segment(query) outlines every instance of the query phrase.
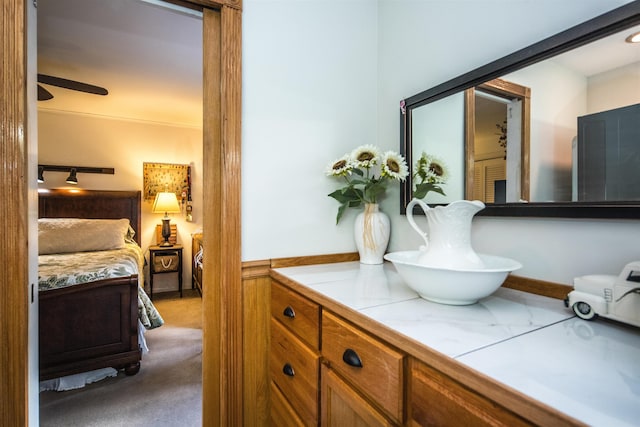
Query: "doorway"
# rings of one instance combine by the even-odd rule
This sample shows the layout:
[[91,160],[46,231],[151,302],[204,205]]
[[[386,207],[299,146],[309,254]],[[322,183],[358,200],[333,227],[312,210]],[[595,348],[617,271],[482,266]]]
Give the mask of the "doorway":
[[[136,375],[125,379],[122,372],[117,378],[96,383],[76,392],[44,391],[39,394],[41,425],[56,425],[65,421],[88,419],[130,421],[127,414],[140,416],[144,410],[135,400],[121,400],[120,396],[147,394],[151,389],[157,397],[153,412],[166,419],[183,409],[185,425],[200,425],[191,409],[201,418],[201,322],[190,326],[181,325],[180,321],[201,312],[200,298],[189,291],[192,263],[191,234],[202,229],[202,12],[165,3],[125,0],[45,0],[38,3],[38,85],[47,90],[52,98],[38,101],[38,163],[107,166],[115,167],[115,175],[79,175],[77,188],[97,190],[142,190],[144,162],[189,165],[190,190],[193,206],[193,221],[186,221],[182,199],[182,213],[172,215],[172,223],[177,225],[185,288],[184,299],[167,299],[167,295],[157,292],[177,290],[179,273],[155,276],[154,295],[149,294],[149,270],[144,272],[148,295],[155,297],[154,303],[166,322],[162,327],[145,331],[144,338],[150,349],[141,359],[142,370]],[[137,237],[150,265],[148,247],[156,243],[154,227],[160,216],[151,212],[151,201],[143,191],[141,224]],[[77,85],[59,86],[39,77],[43,75],[102,86],[109,90],[106,96],[74,90]],[[64,174],[49,173],[38,190],[65,187]],[[174,307],[189,302],[182,318],[176,316]],[[66,388],[80,385],[52,382],[48,388]],[[182,371],[181,382],[162,382],[162,378],[176,377]],[[172,392],[178,383],[185,392]],[[93,404],[98,398],[101,404],[97,411]]]
[[530,89],[501,79],[496,79],[465,91],[465,147],[466,177],[465,198],[472,200],[480,200],[486,203],[518,203],[529,198],[529,139],[530,117]]
[[[203,22],[204,44],[203,102],[204,106],[203,147],[203,192],[208,195],[204,203],[204,241],[211,255],[204,260],[205,280],[210,286],[203,296],[204,339],[203,346],[203,399],[207,402],[203,410],[203,425],[217,425],[242,424],[242,384],[241,361],[228,355],[242,355],[241,322],[235,321],[241,314],[240,194],[241,40],[241,6],[237,0],[192,2],[197,8],[206,5]],[[0,51],[4,66],[0,78],[0,108],[3,112],[3,124],[0,128],[0,150],[5,163],[1,181],[5,197],[13,202],[1,217],[5,231],[0,238],[1,253],[6,269],[2,283],[0,322],[3,334],[11,342],[11,352],[0,352],[0,364],[7,374],[1,377],[0,411],[4,425],[37,424],[37,387],[33,386],[33,378],[37,379],[37,354],[34,362],[35,346],[29,346],[29,336],[38,335],[29,314],[37,310],[36,295],[30,282],[35,277],[30,273],[36,265],[33,248],[27,241],[34,236],[37,199],[35,193],[37,150],[35,146],[35,60],[34,49],[36,17],[35,2],[7,2],[0,12],[3,23],[3,47]],[[224,207],[208,199],[225,195]]]

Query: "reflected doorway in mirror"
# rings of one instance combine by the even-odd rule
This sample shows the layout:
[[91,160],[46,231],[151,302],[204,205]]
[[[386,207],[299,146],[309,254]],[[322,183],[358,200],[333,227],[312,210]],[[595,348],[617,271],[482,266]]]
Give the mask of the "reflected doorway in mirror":
[[[529,199],[529,178],[530,104],[531,93],[530,88],[500,79],[495,79],[465,91],[465,142],[466,176],[465,199],[480,200],[486,203],[495,203],[495,182],[506,180],[505,202],[512,203]],[[506,134],[496,131],[496,125],[501,131],[504,122]]]

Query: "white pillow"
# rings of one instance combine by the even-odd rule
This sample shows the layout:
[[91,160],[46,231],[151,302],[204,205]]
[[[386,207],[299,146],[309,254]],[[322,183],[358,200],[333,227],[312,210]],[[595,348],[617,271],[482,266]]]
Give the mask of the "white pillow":
[[39,254],[66,253],[118,249],[125,247],[125,237],[129,228],[129,219],[89,219],[67,218],[43,218],[38,220],[38,226]]

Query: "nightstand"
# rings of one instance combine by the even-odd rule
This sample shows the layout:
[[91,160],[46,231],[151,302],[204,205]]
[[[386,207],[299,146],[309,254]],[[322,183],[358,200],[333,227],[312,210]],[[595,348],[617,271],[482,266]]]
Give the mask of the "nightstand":
[[183,245],[174,245],[169,247],[155,246],[149,246],[149,256],[150,260],[149,267],[150,298],[153,298],[153,286],[154,276],[158,274],[177,273],[178,277],[178,286],[181,298],[182,296],[182,273],[183,271],[182,256]]

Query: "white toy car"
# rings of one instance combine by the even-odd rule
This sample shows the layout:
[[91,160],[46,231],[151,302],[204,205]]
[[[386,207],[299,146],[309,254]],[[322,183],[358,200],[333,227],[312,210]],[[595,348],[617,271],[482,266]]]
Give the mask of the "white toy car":
[[640,261],[635,261],[626,265],[618,276],[610,275],[588,275],[574,278],[574,290],[570,292],[564,302],[566,307],[571,307],[577,316],[586,320],[595,319],[598,315],[621,322],[640,327]]

